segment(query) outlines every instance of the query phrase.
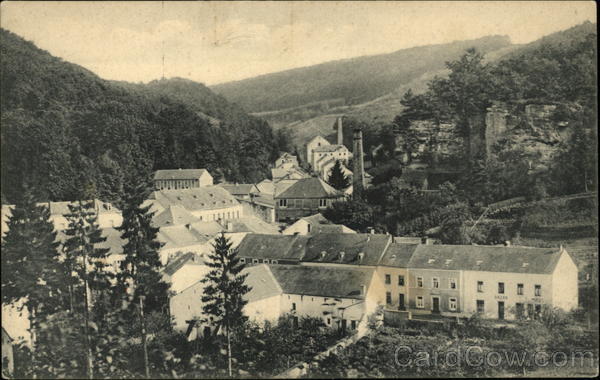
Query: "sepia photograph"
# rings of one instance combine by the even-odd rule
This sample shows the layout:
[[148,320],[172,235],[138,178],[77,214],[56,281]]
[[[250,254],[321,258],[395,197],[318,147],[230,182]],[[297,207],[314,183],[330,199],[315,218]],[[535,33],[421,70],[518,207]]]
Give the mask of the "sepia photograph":
[[583,1],[14,1],[0,3],[0,148],[2,348],[2,379],[492,378],[587,378],[599,376],[597,3]]

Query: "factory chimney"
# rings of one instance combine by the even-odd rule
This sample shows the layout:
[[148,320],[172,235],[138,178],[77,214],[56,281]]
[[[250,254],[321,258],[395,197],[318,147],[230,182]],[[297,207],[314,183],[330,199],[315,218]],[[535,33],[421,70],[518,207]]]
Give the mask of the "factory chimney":
[[343,131],[342,122],[342,118],[341,116],[337,118],[337,145],[343,145]]
[[360,195],[364,189],[365,185],[364,170],[363,143],[362,142],[362,131],[359,127],[353,130],[353,195]]

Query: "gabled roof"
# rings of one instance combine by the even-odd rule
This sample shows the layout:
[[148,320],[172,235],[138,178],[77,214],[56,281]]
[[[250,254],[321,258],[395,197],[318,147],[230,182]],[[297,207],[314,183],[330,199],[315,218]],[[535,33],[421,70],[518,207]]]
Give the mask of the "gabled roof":
[[330,224],[331,222],[327,219],[320,213],[317,213],[313,215],[300,218],[300,219],[305,221],[313,225],[322,224]]
[[174,190],[162,190],[152,192],[148,199],[144,204],[145,207],[148,203],[153,204],[153,209],[165,209],[171,206],[178,205],[189,211],[210,210],[227,208],[236,206],[240,203],[226,190],[218,186],[206,186],[204,187]]
[[522,273],[549,274],[553,272],[563,251],[557,248],[541,248],[519,247],[461,245],[460,245],[418,245],[409,262],[409,267],[419,269],[438,269]]
[[195,254],[191,252],[188,252],[178,256],[174,259],[169,262],[162,270],[163,273],[169,276],[171,276],[174,274],[180,269],[188,262],[194,260]]
[[365,295],[361,291],[361,287],[364,286],[368,289],[375,269],[358,268],[315,266],[289,265],[274,265],[269,267],[285,294],[295,294],[324,297],[341,298],[364,299]]
[[157,170],[154,175],[154,180],[168,180],[172,179],[174,180],[193,179],[197,179],[206,174],[210,175],[206,169],[169,169],[165,170]]
[[[353,234],[326,233],[322,234],[311,235],[306,246],[306,253],[302,261],[307,262],[341,263],[345,264],[364,265],[377,265],[391,240],[390,236],[381,234]],[[363,253],[361,260],[359,253]]]
[[163,211],[157,214],[153,218],[153,224],[158,227],[187,224],[198,222],[200,220],[194,216],[188,211],[180,205],[170,205]]
[[413,244],[393,243],[388,246],[388,248],[379,263],[379,265],[393,267],[403,268],[407,268],[410,260],[414,252],[419,245],[420,244]]
[[184,247],[189,246],[202,244],[209,240],[209,237],[203,239],[191,231],[185,226],[181,225],[177,226],[169,226],[160,228],[156,239],[166,244],[162,247],[167,249],[172,248]]
[[357,233],[349,228],[343,225],[339,224],[316,224],[318,225],[311,226],[311,230],[310,234],[330,234],[335,233],[333,234],[350,233]]
[[230,193],[235,196],[244,195],[248,195],[252,193],[257,193],[260,191],[255,184],[220,184],[216,186],[222,187]]
[[248,274],[244,283],[252,289],[243,298],[249,302],[257,301],[279,295],[283,293],[282,289],[278,282],[271,271],[269,266],[264,264],[258,264],[260,265],[249,266],[242,271],[242,274]]
[[196,234],[207,236],[213,236],[219,233],[225,229],[219,223],[215,221],[208,221],[206,222],[197,222],[193,223],[189,226],[190,230]]
[[331,145],[326,145],[315,147],[312,152],[335,152],[339,150],[348,150],[344,145],[340,145],[335,144]]
[[344,195],[318,177],[309,177],[311,178],[301,179],[280,194],[275,195],[275,199],[282,198],[336,198],[341,197]]
[[250,234],[246,235],[237,248],[239,256],[263,259],[290,260],[295,261],[301,260],[304,253],[304,249],[306,238],[300,236],[288,235]]
[[247,232],[263,234],[279,234],[279,227],[276,225],[270,224],[255,216],[248,216],[238,219],[230,220],[226,222],[228,228],[227,231],[230,232]]

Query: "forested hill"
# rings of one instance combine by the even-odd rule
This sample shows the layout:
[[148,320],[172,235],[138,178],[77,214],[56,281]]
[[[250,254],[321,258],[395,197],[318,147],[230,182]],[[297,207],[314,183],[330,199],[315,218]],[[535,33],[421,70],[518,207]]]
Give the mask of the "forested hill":
[[250,112],[270,111],[296,107],[320,101],[331,101],[338,105],[345,105],[362,103],[386,94],[420,76],[427,72],[444,69],[444,62],[458,58],[467,48],[474,47],[484,53],[497,50],[511,44],[507,36],[490,36],[474,40],[435,45],[424,46],[400,50],[394,53],[361,57],[345,60],[329,62],[313,66],[285,71],[234,82],[212,86],[211,89],[243,107]]
[[[119,200],[125,177],[146,174],[155,169],[205,167],[216,177],[238,182],[257,181],[267,177],[270,163],[278,153],[279,146],[267,122],[248,115],[202,85],[180,79],[155,81],[143,86],[106,81],[86,69],[54,57],[9,31],[2,29],[0,43],[1,62],[0,71],[2,202],[13,202],[25,184],[34,189],[39,200],[71,200],[80,197],[96,196],[109,201]],[[194,91],[180,91],[182,85]]]

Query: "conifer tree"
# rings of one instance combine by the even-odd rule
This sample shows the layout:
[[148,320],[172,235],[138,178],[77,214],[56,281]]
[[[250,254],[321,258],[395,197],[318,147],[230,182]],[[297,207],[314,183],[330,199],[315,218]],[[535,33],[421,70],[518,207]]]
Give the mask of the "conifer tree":
[[101,299],[107,296],[111,286],[112,274],[106,270],[106,260],[109,250],[105,248],[99,248],[95,245],[106,241],[97,223],[97,213],[94,208],[95,200],[89,201],[79,201],[69,205],[70,213],[66,216],[69,222],[69,227],[65,232],[68,237],[64,245],[65,259],[72,276],[69,282],[72,312],[77,312],[81,310],[84,318],[84,331],[87,355],[86,366],[88,378],[93,378],[93,354],[95,350],[92,346],[92,333],[90,329],[91,308],[95,298]]
[[342,170],[341,164],[339,160],[337,160],[330,172],[328,181],[331,186],[338,190],[342,190],[348,187],[350,183],[348,176],[346,176]]
[[252,289],[244,284],[247,274],[240,274],[245,266],[237,256],[237,250],[231,249],[232,243],[222,232],[213,244],[214,252],[207,257],[211,260],[205,264],[212,269],[202,281],[206,284],[202,298],[204,314],[209,316],[209,321],[225,332],[227,340],[228,368],[229,376],[232,376],[231,334],[234,327],[241,325],[247,319],[243,314],[243,308],[247,302],[242,297]]
[[53,224],[49,220],[50,214],[47,208],[36,204],[30,191],[24,190],[15,203],[7,224],[8,230],[2,240],[1,290],[3,304],[22,304],[29,314],[32,351],[31,366],[35,377],[36,342],[36,335],[40,321],[48,315],[60,308],[61,298],[64,293],[62,274],[60,268],[58,246]]
[[149,193],[149,181],[137,181],[130,179],[126,185],[123,200],[121,206],[123,217],[122,225],[117,228],[121,233],[121,237],[128,242],[123,247],[124,259],[121,264],[118,282],[122,293],[129,292],[128,301],[132,308],[139,304],[139,296],[145,296],[144,308],[148,314],[154,311],[166,312],[168,306],[168,299],[169,285],[163,281],[160,271],[161,265],[159,250],[162,244],[157,239],[158,228],[152,226],[152,214],[149,206],[142,206]]

